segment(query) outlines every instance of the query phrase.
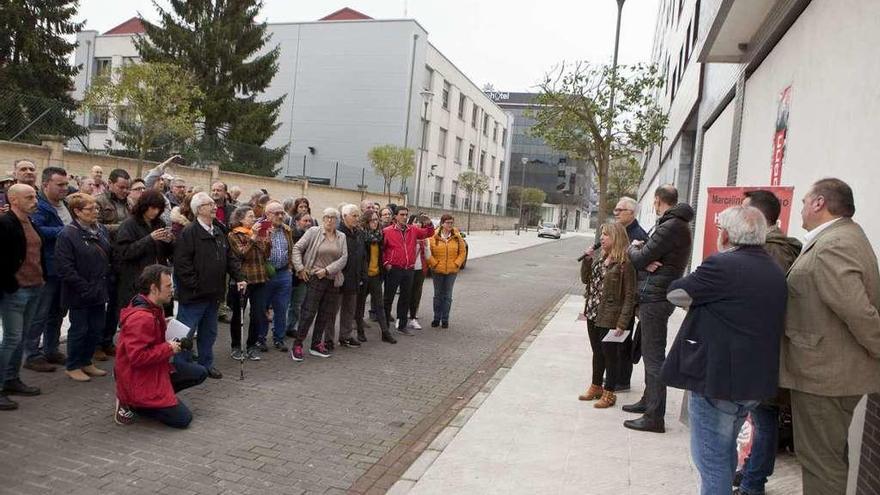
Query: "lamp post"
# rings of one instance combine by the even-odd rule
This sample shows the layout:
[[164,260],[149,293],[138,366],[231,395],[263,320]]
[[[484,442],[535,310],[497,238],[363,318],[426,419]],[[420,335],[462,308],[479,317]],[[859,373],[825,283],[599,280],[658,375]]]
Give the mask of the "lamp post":
[[[626,0],[616,0],[618,8],[612,68],[612,72],[610,86],[609,109],[607,118],[606,129],[605,163],[606,165],[605,176],[607,181],[607,175],[610,168],[610,161],[614,106],[615,104],[616,80],[621,22],[623,6]],[[600,193],[599,202],[599,211],[606,213],[603,206],[606,199]],[[599,226],[606,220],[603,218],[596,219]]]
[[432,100],[434,93],[427,89],[420,92],[420,94],[424,101],[424,108],[422,120],[422,133],[419,152],[419,157],[416,175],[415,207],[419,207],[421,184],[421,176],[423,156],[427,146],[426,141],[426,137],[428,124],[427,119],[427,113],[429,105]]
[[517,229],[517,235],[519,235],[521,228],[522,230],[523,214],[524,186],[524,182],[525,168],[528,161],[528,157],[522,157],[521,160],[522,167],[521,176],[521,182],[519,208],[519,229]]

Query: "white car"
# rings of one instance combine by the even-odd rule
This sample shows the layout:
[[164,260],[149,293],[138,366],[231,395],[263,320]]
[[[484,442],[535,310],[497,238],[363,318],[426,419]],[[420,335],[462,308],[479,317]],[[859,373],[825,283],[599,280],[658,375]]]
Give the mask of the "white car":
[[555,224],[551,223],[542,223],[538,230],[538,237],[551,237],[557,239],[561,239],[561,231]]

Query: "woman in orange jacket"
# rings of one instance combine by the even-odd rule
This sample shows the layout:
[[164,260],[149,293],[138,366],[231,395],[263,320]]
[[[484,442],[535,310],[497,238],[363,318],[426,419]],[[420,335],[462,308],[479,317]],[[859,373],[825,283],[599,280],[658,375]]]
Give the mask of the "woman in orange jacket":
[[452,292],[456,276],[466,257],[466,248],[465,243],[458,230],[454,226],[454,218],[449,214],[443,214],[440,220],[440,227],[430,239],[430,250],[431,256],[428,260],[428,264],[433,273],[434,295],[433,303],[434,315],[431,327],[449,328],[449,316],[452,300]]

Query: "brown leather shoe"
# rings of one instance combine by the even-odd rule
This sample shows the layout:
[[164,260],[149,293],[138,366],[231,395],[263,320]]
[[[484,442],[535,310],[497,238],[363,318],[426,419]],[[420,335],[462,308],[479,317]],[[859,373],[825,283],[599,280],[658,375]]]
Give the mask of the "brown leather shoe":
[[103,348],[104,353],[109,357],[115,357],[116,353],[115,351],[116,351],[115,345],[110,345],[112,346],[107,346]]
[[614,392],[605,390],[601,398],[594,404],[594,408],[608,408],[613,407],[616,403],[616,396]]
[[578,397],[579,400],[584,401],[590,401],[598,399],[602,397],[604,390],[601,386],[597,385],[591,384],[588,390],[583,394]]
[[88,382],[92,379],[81,369],[77,369],[73,370],[65,370],[65,374],[75,381],[80,382]]
[[50,364],[46,358],[41,356],[36,358],[26,361],[23,366],[24,368],[39,372],[52,372],[56,370],[56,366]]
[[108,356],[103,349],[97,349],[93,355],[93,359],[99,361],[106,361],[108,360]]
[[82,368],[82,371],[89,376],[98,377],[107,376],[108,372],[97,367],[93,364],[91,364]]

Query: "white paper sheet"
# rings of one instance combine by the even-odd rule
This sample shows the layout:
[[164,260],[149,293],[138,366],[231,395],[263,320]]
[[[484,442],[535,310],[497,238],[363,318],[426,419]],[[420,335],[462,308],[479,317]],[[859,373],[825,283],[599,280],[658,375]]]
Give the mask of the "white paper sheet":
[[624,331],[620,336],[615,336],[615,332],[613,329],[608,332],[606,336],[602,341],[605,342],[623,342],[631,332],[628,330]]
[[165,336],[166,340],[171,340],[185,338],[189,334],[190,328],[183,324],[179,321],[170,317],[167,321],[167,327]]

